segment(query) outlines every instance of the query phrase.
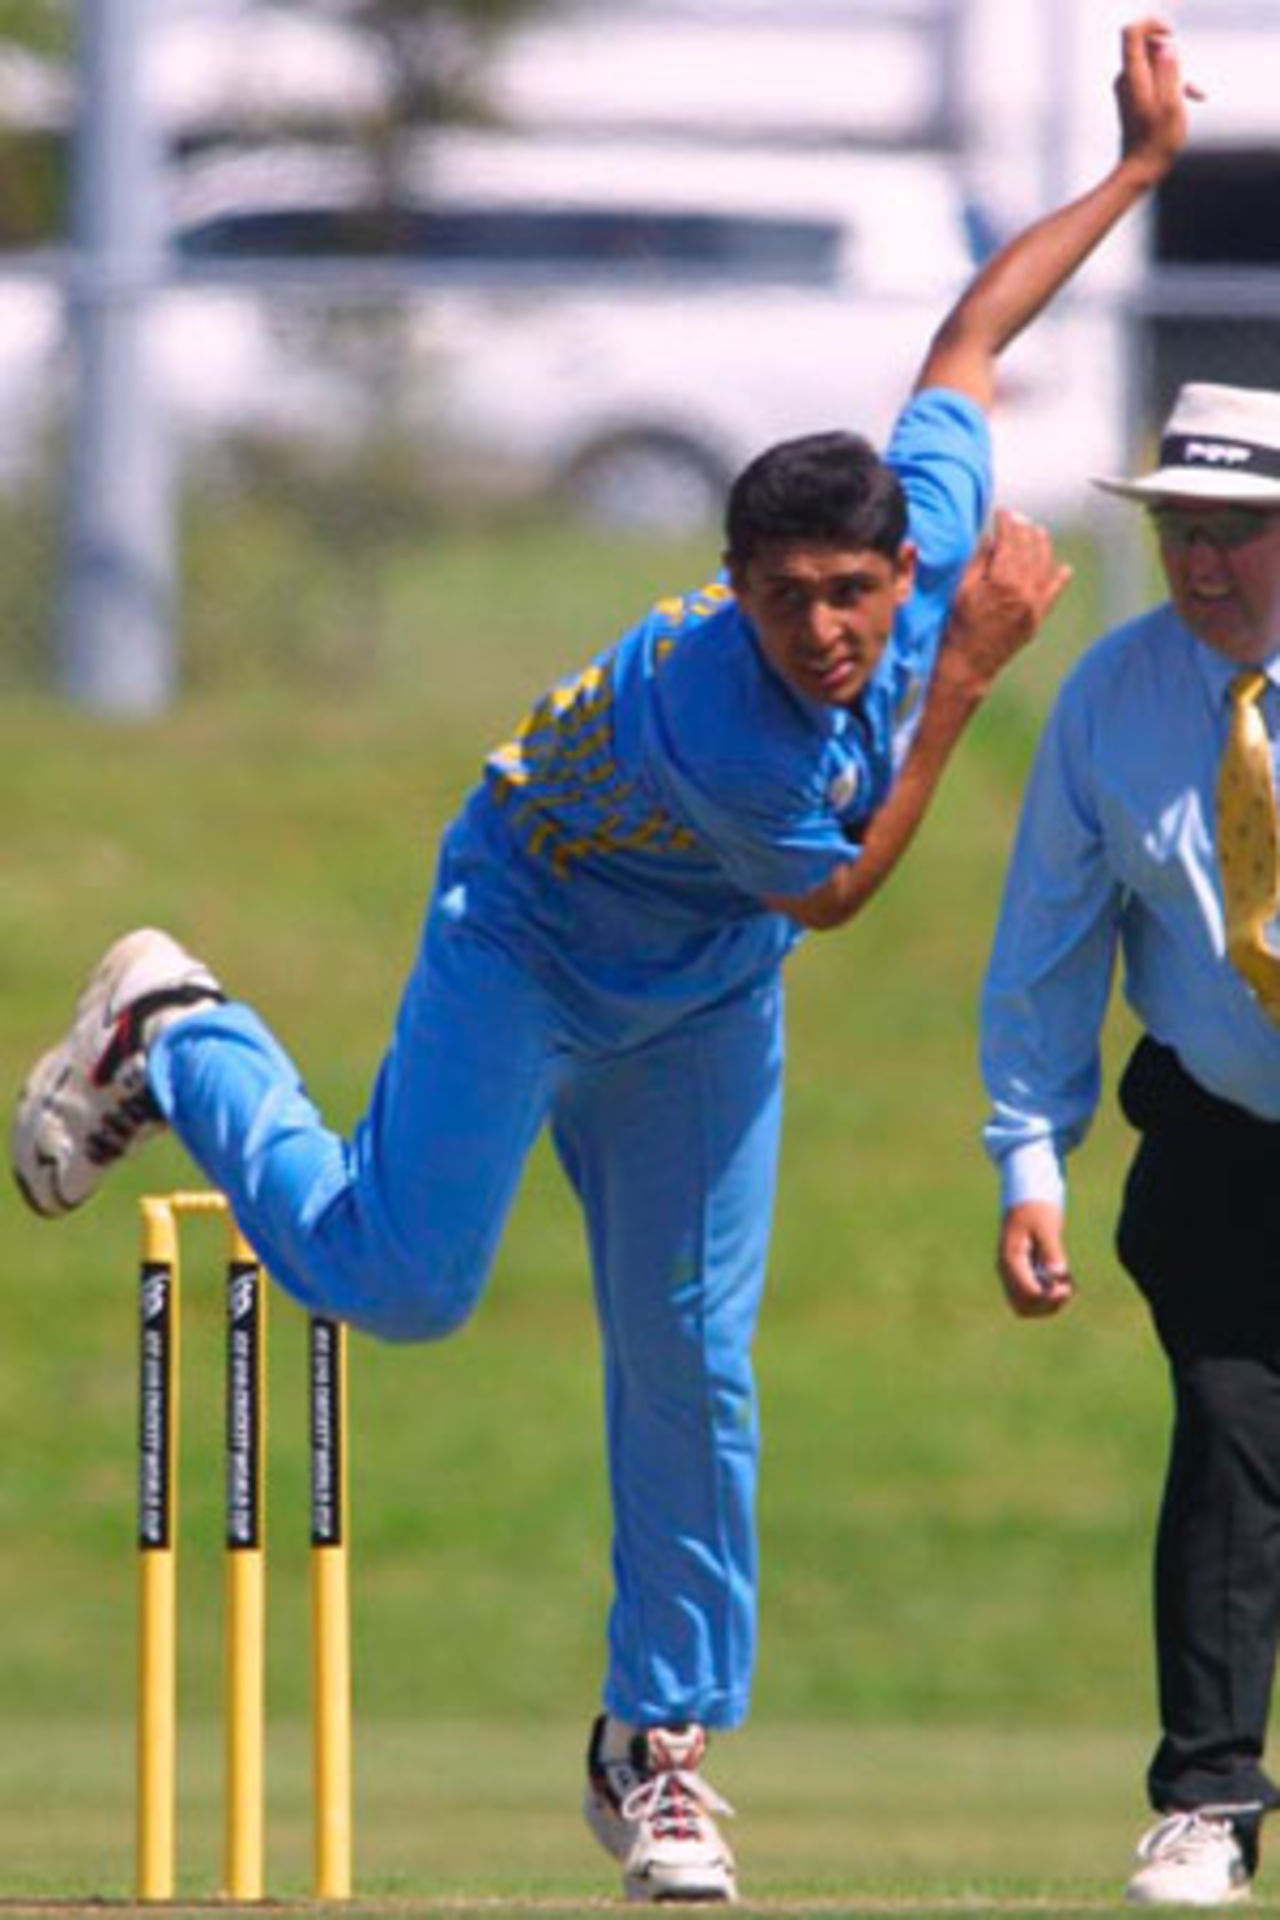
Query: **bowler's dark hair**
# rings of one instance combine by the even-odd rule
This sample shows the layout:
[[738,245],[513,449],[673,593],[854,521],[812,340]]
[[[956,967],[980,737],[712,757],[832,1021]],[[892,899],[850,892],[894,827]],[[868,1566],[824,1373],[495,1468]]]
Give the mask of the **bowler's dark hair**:
[[767,543],[803,541],[825,543],[895,558],[907,533],[907,505],[899,480],[863,436],[835,430],[793,439],[771,446],[749,463],[732,484],[726,508],[726,557],[730,564],[745,564]]

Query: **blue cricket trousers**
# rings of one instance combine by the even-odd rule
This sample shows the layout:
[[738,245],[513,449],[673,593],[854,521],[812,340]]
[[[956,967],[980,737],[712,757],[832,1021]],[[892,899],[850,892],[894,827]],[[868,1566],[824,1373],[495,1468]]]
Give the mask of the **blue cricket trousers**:
[[209,1180],[226,1192],[244,1231],[277,1280],[302,1304],[394,1341],[442,1338],[465,1321],[481,1295],[528,1150],[546,1121],[585,1215],[602,1340],[614,1540],[606,1708],[626,1720],[652,1725],[686,1718],[725,1728],[745,1717],[754,1657],[757,1577],[754,1514],[759,1427],[750,1354],[771,1226],[781,1108],[782,1022],[778,972],[653,1031],[652,1017],[633,1045],[590,1045],[571,1009],[484,929],[453,921],[434,906],[367,1113],[346,1141],[324,1126],[291,1061],[255,1014],[238,1003],[197,1012],[160,1035],[149,1056],[152,1087],[164,1115]]

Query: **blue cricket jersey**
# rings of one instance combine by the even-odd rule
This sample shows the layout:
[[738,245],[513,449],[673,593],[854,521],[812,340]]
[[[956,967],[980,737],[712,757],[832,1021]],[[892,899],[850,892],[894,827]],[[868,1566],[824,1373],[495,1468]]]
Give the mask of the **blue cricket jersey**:
[[961,394],[934,388],[914,397],[901,412],[885,456],[903,483],[919,558],[915,592],[900,613],[874,678],[850,708],[822,706],[790,689],[763,656],[754,632],[724,580],[658,602],[643,619],[578,673],[553,686],[486,763],[483,779],[444,840],[438,897],[444,913],[479,926],[515,950],[558,991],[596,1002],[602,1031],[629,1021],[637,1035],[674,1014],[737,990],[774,968],[801,935],[795,922],[762,906],[762,894],[802,895],[858,854],[861,829],[884,798],[913,731],[955,587],[990,507],[990,443],[984,412]]

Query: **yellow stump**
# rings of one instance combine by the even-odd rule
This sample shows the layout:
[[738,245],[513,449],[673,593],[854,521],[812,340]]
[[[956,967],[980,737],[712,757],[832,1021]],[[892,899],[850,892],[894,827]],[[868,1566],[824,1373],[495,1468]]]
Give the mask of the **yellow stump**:
[[311,1536],[310,1573],[312,1653],[313,1775],[313,1873],[316,1898],[331,1900],[348,1899],[352,1888],[351,1699],[347,1516],[345,1334],[341,1324],[316,1316],[310,1326]]
[[137,1678],[137,1720],[136,1883],[139,1900],[171,1899],[174,1885],[176,1766],[176,1582],[179,1296],[178,1248],[173,1212],[165,1201],[149,1200],[142,1204],[141,1225],[138,1521],[139,1591]]
[[230,1898],[245,1900],[261,1899],[264,1885],[265,1721],[265,1520],[264,1507],[266,1306],[261,1268],[251,1249],[231,1221],[227,1284],[227,1338],[225,1686],[224,1891]]

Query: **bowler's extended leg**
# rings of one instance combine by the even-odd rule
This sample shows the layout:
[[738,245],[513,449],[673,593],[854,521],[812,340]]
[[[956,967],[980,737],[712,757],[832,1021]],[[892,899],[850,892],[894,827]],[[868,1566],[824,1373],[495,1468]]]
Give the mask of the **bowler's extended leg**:
[[87,1198],[107,1164],[165,1120],[174,1128],[208,1179],[226,1193],[242,1228],[277,1279],[304,1304],[391,1339],[438,1338],[464,1320],[480,1294],[524,1160],[551,1098],[554,1055],[543,996],[504,952],[437,908],[432,911],[368,1112],[348,1142],[326,1126],[304,1089],[298,1070],[258,1016],[242,1004],[226,1003],[213,976],[164,935],[146,929],[111,950],[79,1006],[71,1032],[35,1068],[14,1121],[14,1170],[38,1179],[52,1159],[56,1175],[45,1181],[63,1211]]

